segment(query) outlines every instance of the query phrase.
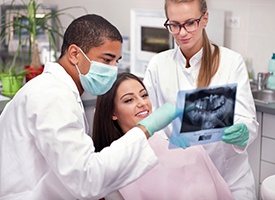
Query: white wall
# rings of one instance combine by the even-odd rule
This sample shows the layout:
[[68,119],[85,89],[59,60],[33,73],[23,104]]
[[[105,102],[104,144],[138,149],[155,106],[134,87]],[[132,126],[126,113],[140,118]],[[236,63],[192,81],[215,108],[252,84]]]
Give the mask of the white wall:
[[[225,33],[225,46],[230,48],[242,54],[244,58],[248,60],[248,63],[252,68],[254,72],[254,79],[259,71],[267,71],[267,63],[275,49],[275,0],[207,0],[209,9],[220,9],[226,11],[226,18],[231,17],[231,16],[240,18],[240,28],[226,28]],[[58,8],[62,8],[72,6],[82,6],[86,8],[89,13],[95,13],[103,16],[115,25],[116,25],[123,35],[130,36],[130,8],[137,8],[163,9],[164,0],[115,0],[117,1],[109,0],[83,0],[79,1],[71,0],[62,1],[50,0],[41,0],[46,4],[54,4],[58,5]],[[74,16],[77,17],[85,13],[84,9],[76,9],[68,11]],[[67,26],[72,19],[68,17],[63,17],[64,26]]]

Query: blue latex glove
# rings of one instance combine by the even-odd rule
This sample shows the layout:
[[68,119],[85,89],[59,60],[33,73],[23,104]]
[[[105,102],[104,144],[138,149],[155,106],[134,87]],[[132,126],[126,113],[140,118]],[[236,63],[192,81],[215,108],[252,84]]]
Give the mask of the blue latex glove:
[[140,124],[146,128],[150,136],[152,136],[154,132],[158,131],[164,128],[174,120],[177,116],[177,111],[176,106],[175,106],[170,103],[165,103],[165,104],[157,109],[151,114],[150,115],[139,122],[136,124],[138,125]]
[[177,136],[173,137],[173,136],[169,138],[169,142],[184,149],[188,147],[190,147],[190,145],[189,140],[180,136]]
[[222,137],[222,141],[223,141],[229,144],[233,144],[238,146],[241,147],[245,147],[247,144],[249,137],[249,131],[247,127],[244,123],[238,123],[240,124],[235,124],[229,127],[224,130],[224,134]]

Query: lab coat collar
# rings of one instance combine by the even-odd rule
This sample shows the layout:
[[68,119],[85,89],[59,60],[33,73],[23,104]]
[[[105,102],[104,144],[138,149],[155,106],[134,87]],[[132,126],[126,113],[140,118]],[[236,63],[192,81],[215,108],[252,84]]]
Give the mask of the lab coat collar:
[[194,70],[197,70],[200,66],[200,64],[202,56],[203,48],[200,49],[196,54],[192,56],[189,62],[190,66],[190,68],[186,68],[185,65],[186,67],[186,59],[182,53],[180,49],[180,47],[178,47],[177,50],[177,56],[176,56],[179,60],[181,64],[182,69],[187,72],[190,73]]
[[78,102],[82,102],[81,99],[80,95],[75,83],[71,77],[59,63],[55,62],[48,62],[47,64],[46,62],[43,73],[50,73],[56,77],[58,79],[64,83],[72,90],[75,95],[76,98]]
[[90,132],[89,131],[89,126],[88,121],[86,117],[84,107],[78,90],[75,83],[71,77],[59,63],[55,62],[49,62],[45,64],[45,67],[43,73],[49,73],[56,77],[58,79],[65,84],[71,89],[75,96],[76,100],[80,105],[83,115],[85,126],[86,133]]

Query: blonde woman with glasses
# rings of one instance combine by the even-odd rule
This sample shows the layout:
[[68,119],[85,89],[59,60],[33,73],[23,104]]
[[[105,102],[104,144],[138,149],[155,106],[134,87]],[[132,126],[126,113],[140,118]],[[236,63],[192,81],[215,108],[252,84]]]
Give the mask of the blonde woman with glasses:
[[[206,0],[165,0],[165,11],[167,19],[164,25],[173,37],[177,44],[176,48],[159,53],[151,59],[145,74],[144,83],[147,89],[152,102],[153,110],[168,102],[175,104],[177,99],[177,93],[181,90],[187,90],[211,86],[216,86],[237,83],[237,89],[234,120],[234,125],[225,129],[222,141],[204,145],[203,147],[209,155],[218,170],[228,185],[231,191],[236,199],[249,200],[256,199],[254,177],[248,159],[247,149],[257,136],[258,124],[256,120],[255,106],[251,92],[248,75],[245,63],[241,55],[227,48],[215,45],[209,40],[205,29],[208,22],[209,16]],[[171,125],[158,133],[164,137],[171,135],[172,131],[172,126]],[[200,116],[211,116],[208,110],[199,110],[204,114]]]

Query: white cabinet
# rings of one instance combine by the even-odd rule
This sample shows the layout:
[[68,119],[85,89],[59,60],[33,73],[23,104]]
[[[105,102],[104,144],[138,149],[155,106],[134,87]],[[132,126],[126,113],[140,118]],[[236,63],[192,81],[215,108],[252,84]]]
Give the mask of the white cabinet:
[[260,185],[264,179],[269,176],[274,175],[275,175],[275,129],[274,125],[275,121],[275,115],[271,115],[269,114],[263,113],[263,121],[262,130],[261,157],[261,166],[260,181]]
[[261,150],[260,152],[261,146],[261,135],[262,129],[261,131],[262,125],[261,127],[262,121],[262,114],[261,112],[257,112],[257,120],[259,124],[258,136],[248,148],[249,162],[251,166],[254,175],[256,190],[256,195],[259,196],[259,192],[260,172],[260,168]]
[[171,34],[166,30],[163,24],[166,20],[164,10],[138,9],[132,9],[131,12],[131,46],[130,44],[131,50],[131,55],[130,61],[131,59],[130,71],[139,77],[143,78],[147,67],[148,63],[153,56],[162,51],[173,48],[174,44],[173,38]]
[[255,141],[248,147],[249,161],[251,166],[254,174],[256,186],[256,192],[259,200],[260,198],[260,187],[263,180],[267,177],[275,174],[275,129],[274,125],[275,121],[275,115],[271,115],[266,113],[257,112],[257,120],[259,123],[259,134]]

